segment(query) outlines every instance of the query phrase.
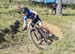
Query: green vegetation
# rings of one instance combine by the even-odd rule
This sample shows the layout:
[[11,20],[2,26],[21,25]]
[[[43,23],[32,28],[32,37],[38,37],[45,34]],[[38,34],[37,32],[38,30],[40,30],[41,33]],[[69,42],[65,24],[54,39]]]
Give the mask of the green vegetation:
[[[59,40],[56,42],[52,44],[45,50],[39,53],[40,54],[74,54],[75,52],[75,35],[74,37],[75,33],[75,17],[74,13],[75,11],[70,9],[65,9],[67,10],[63,10],[64,14],[64,16],[54,16],[50,15],[46,16],[46,15],[40,17],[43,17],[44,19],[42,19],[52,24],[54,24],[58,26],[60,29],[61,27],[61,31],[62,31],[64,36],[63,37],[61,40]],[[67,15],[67,13],[68,13],[68,14]],[[47,18],[45,18],[45,17],[46,17]]]
[[[59,16],[53,15],[49,14],[51,15],[46,15],[47,12],[49,12],[49,11],[45,11],[46,9],[46,7],[40,8],[42,7],[35,6],[37,7],[26,5],[28,7],[32,9],[37,11],[39,14],[42,20],[43,21],[47,21],[48,23],[56,25],[60,28],[61,28],[61,32],[63,33],[63,38],[53,43],[49,46],[48,47],[46,50],[38,52],[38,54],[75,54],[75,35],[74,37],[75,33],[75,10],[73,10],[69,8],[63,9],[63,16]],[[10,9],[12,11],[16,9],[12,8],[14,9],[11,9],[7,8],[9,9],[1,8],[0,9],[0,13],[1,11],[0,16],[0,29],[6,28],[10,28],[8,27],[16,21],[14,20],[18,20],[21,21],[22,20],[22,16],[19,15],[21,14],[15,13],[15,18],[14,16],[10,16],[9,13]],[[28,37],[27,32],[18,32],[16,35],[16,36],[15,40],[12,40],[10,35],[6,34],[6,36],[4,36],[5,39],[9,41],[9,43],[3,42],[5,43],[0,44],[0,48],[1,48],[5,46],[9,46],[7,47],[12,46],[17,46],[26,45],[24,44],[28,45],[29,44],[28,41]],[[2,50],[1,49],[0,54],[6,54],[4,52],[8,49],[4,50]],[[21,31],[22,26],[21,24],[19,30]],[[15,54],[13,53],[9,50],[9,54],[12,53],[10,54]],[[14,51],[14,49],[11,50]]]

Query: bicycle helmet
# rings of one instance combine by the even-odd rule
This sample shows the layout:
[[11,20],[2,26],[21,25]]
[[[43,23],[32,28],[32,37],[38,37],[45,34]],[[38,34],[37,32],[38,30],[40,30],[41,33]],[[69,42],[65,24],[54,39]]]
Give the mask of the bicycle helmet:
[[27,7],[23,7],[22,9],[21,7],[21,12],[24,13],[28,12],[28,8]]

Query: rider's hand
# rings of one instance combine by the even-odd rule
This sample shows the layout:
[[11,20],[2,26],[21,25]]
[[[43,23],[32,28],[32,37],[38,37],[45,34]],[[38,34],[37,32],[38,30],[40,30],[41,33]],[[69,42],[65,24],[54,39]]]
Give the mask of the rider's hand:
[[27,27],[23,28],[22,27],[22,31],[28,30],[27,29]]

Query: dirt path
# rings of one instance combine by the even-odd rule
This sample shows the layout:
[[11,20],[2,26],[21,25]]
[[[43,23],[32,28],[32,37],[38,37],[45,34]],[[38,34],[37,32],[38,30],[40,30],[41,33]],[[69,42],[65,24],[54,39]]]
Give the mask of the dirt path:
[[[36,53],[40,51],[33,45],[35,44],[32,44],[29,40],[29,43],[25,45],[13,48],[13,47],[6,49],[0,50],[0,54],[38,54]],[[63,36],[62,33],[61,33],[59,28],[57,26],[50,24],[46,23],[48,22],[43,22],[44,25],[57,36],[60,38],[64,37]]]
[[43,22],[44,25],[53,33],[60,38],[64,37],[63,36],[62,32],[59,32],[62,30],[57,26],[52,24],[46,23],[48,22]]

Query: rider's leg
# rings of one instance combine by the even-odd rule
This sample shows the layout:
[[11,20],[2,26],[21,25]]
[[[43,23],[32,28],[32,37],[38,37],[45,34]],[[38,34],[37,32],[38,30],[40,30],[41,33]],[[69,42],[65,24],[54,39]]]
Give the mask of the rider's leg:
[[41,28],[47,30],[47,31],[50,35],[51,33],[47,27],[43,25],[42,21],[41,20],[37,14],[37,17],[32,20],[32,24],[36,25],[34,24],[38,23],[40,27]]
[[52,32],[42,23],[39,19],[38,23],[40,28],[45,29],[48,33],[50,37],[52,34]]
[[37,18],[33,18],[31,22],[32,27],[34,27],[34,26],[38,21],[39,20],[38,17]]

